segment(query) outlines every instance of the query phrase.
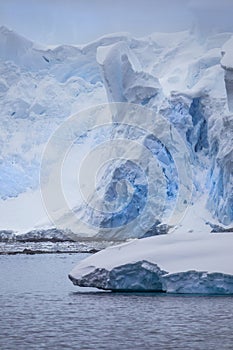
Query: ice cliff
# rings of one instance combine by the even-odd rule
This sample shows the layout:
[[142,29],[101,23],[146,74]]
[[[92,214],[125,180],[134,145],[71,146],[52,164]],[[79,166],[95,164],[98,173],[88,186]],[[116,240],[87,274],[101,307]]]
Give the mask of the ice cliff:
[[[38,225],[45,215],[39,194],[39,177],[41,157],[45,145],[56,128],[66,120],[69,115],[89,106],[112,101],[131,103],[146,107],[163,116],[178,132],[189,151],[193,175],[193,197],[189,204],[193,206],[200,197],[205,204],[205,212],[200,214],[200,222],[211,221],[229,226],[233,220],[232,142],[233,120],[230,113],[232,109],[231,77],[232,41],[230,32],[210,35],[201,40],[194,34],[187,32],[168,34],[154,34],[146,38],[136,39],[126,34],[113,35],[107,36],[85,46],[70,46],[46,47],[31,42],[5,27],[0,28],[0,77],[1,133],[0,169],[1,221],[2,229],[12,229],[10,221],[6,219],[7,214],[26,208],[36,206],[31,216],[31,228]],[[136,135],[159,159],[167,186],[167,201],[169,205],[176,200],[178,191],[177,176],[173,160],[166,148],[150,135]],[[108,179],[101,182],[105,184],[105,197],[113,197],[119,177],[129,180],[128,174],[137,171],[128,163],[124,163]],[[101,237],[101,227],[112,221],[110,217],[100,219],[99,233]],[[164,224],[158,219],[154,224],[153,232],[160,232],[159,226]],[[127,138],[133,131],[124,129],[122,135]],[[97,145],[102,136],[96,134],[93,144]],[[74,207],[85,211],[85,206],[75,203]],[[143,189],[137,188],[143,201]],[[88,142],[88,135],[84,135],[83,142]],[[119,130],[115,129],[110,132],[115,135]],[[31,203],[32,193],[37,193]],[[25,195],[29,192],[28,203]],[[129,237],[135,234],[129,232]],[[168,229],[160,231],[166,233]],[[36,213],[40,212],[40,218]]]
[[[200,195],[215,219],[225,225],[230,225],[233,220],[233,184],[232,180],[233,170],[233,155],[232,151],[233,131],[233,119],[231,113],[231,101],[232,97],[231,80],[232,40],[230,34],[219,34],[211,36],[200,42],[195,35],[188,35],[184,33],[173,35],[155,35],[147,39],[147,43],[143,40],[137,40],[132,43],[118,42],[109,46],[100,47],[97,51],[97,60],[101,67],[102,77],[107,93],[109,101],[126,102],[146,106],[164,116],[178,131],[189,149],[193,171],[193,204]],[[169,198],[175,197],[175,191],[178,187],[178,183],[175,173],[171,170],[173,165],[170,155],[165,156],[166,148],[162,146],[162,165],[166,178],[172,175],[173,181],[168,184]],[[148,135],[144,142],[150,149],[156,148],[156,139]],[[128,164],[124,177],[130,181],[128,177],[130,171]],[[115,174],[110,182],[114,184],[117,180]],[[156,153],[157,158],[161,160],[161,154]],[[126,129],[124,137],[128,138]],[[150,62],[149,57],[154,57]],[[122,177],[122,167],[120,171]],[[109,188],[105,191],[109,193]],[[136,233],[133,237],[138,237]]]
[[[193,171],[193,194],[186,217],[176,228],[175,232],[169,232],[169,228],[159,233],[160,221],[154,222],[154,227],[143,236],[160,235],[133,241],[104,250],[78,264],[69,274],[70,280],[76,285],[83,287],[96,287],[102,290],[148,292],[219,294],[233,294],[232,246],[233,240],[232,229],[228,229],[225,233],[208,233],[207,218],[210,213],[214,219],[226,225],[232,224],[233,196],[233,143],[232,92],[230,63],[226,64],[226,60],[232,57],[229,42],[222,60],[217,46],[229,36],[219,35],[206,40],[200,48],[194,37],[185,43],[184,39],[173,49],[160,52],[159,64],[155,58],[151,66],[143,66],[136,61],[139,56],[144,63],[138,52],[134,57],[133,51],[123,45],[117,44],[107,49],[99,49],[99,56],[103,78],[109,99],[124,102],[132,102],[147,106],[160,113],[176,127],[188,147]],[[162,161],[164,176],[170,174],[173,181],[167,182],[168,195],[166,203],[177,195],[175,189],[182,185],[174,171],[169,153],[164,145],[160,145],[161,154],[155,151],[156,157]],[[133,166],[129,164],[126,172],[122,166],[115,169],[119,176],[112,175],[110,179],[110,185],[107,189],[106,194],[114,194],[115,181],[121,181],[122,171],[129,182],[129,175],[133,170]],[[144,141],[153,151],[158,149],[157,139],[148,136]],[[191,47],[196,46],[196,52],[191,54]],[[117,76],[112,72],[111,61]],[[125,209],[124,218],[129,214]],[[133,234],[137,237],[136,232],[132,227]],[[143,76],[143,84],[139,83]],[[175,61],[179,57],[179,64]]]

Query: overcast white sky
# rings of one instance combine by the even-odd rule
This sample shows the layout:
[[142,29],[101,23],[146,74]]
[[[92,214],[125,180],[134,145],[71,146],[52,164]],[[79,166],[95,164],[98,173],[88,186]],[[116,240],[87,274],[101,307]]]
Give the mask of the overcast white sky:
[[66,43],[81,44],[95,39],[100,36],[114,32],[129,32],[136,36],[142,36],[157,31],[174,31],[183,30],[192,27],[193,23],[199,21],[202,27],[214,28],[222,30],[233,30],[233,0],[0,0],[0,25],[4,25],[35,41],[52,44]]

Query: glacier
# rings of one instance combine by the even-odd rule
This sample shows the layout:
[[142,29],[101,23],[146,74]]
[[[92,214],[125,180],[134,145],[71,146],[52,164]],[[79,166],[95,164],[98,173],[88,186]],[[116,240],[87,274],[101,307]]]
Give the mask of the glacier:
[[[193,193],[193,204],[201,194],[213,218],[226,226],[231,224],[233,219],[232,212],[233,207],[232,196],[233,191],[232,182],[232,139],[233,135],[231,109],[230,111],[231,98],[226,80],[225,66],[223,60],[232,53],[228,50],[231,34],[218,34],[200,43],[195,35],[182,33],[178,35],[155,35],[149,38],[150,45],[135,43],[131,46],[121,42],[97,49],[97,60],[100,65],[103,79],[109,101],[124,102],[146,106],[165,117],[179,132],[189,149],[193,171],[193,184],[195,189]],[[167,192],[174,198],[178,185],[175,172],[171,170],[172,166],[171,156],[166,151],[166,147],[161,147],[161,155],[156,154],[158,159],[162,160],[165,177],[169,174],[173,178],[173,182],[168,184]],[[158,147],[156,139],[148,135],[144,143],[152,149]],[[129,131],[126,127],[123,133],[123,137],[130,138]],[[111,189],[113,194],[113,189],[116,179],[113,174]],[[128,165],[124,177],[128,180],[129,169]],[[148,57],[153,56],[153,62],[147,63]],[[138,233],[132,233],[131,237],[138,237]],[[163,39],[167,46],[161,48]],[[223,49],[217,49],[221,42]],[[172,38],[179,42],[169,42]],[[192,53],[195,47],[196,55]],[[176,68],[182,65],[182,69]],[[112,215],[112,221],[116,220]],[[126,219],[126,210],[124,215]],[[109,192],[109,188],[105,191]]]
[[[231,33],[221,33],[208,36],[202,42],[197,35],[187,32],[162,34],[156,33],[144,38],[136,39],[128,34],[109,35],[85,46],[67,46],[47,47],[33,43],[5,27],[0,28],[0,61],[1,79],[0,83],[1,129],[0,193],[1,199],[2,229],[16,229],[7,222],[6,214],[20,210],[21,204],[28,206],[32,199],[36,209],[31,215],[31,229],[46,220],[47,215],[43,208],[39,191],[39,177],[42,152],[51,135],[70,115],[89,106],[110,101],[132,103],[144,106],[158,112],[176,128],[189,149],[194,174],[193,179],[195,190],[193,202],[202,194],[211,217],[209,221],[229,225],[233,222],[232,175],[232,130],[230,81],[231,67]],[[168,181],[171,197],[175,197],[177,186],[171,160],[163,169],[166,178],[173,177],[175,181]],[[145,142],[151,149],[158,147],[149,134]],[[95,143],[99,142],[101,135],[95,135]],[[29,229],[22,221],[22,229]],[[74,203],[73,207],[78,207],[81,203]],[[26,204],[26,194],[28,193],[29,200]],[[166,153],[162,149],[161,158]],[[46,225],[51,225],[48,219]]]
[[[122,240],[140,238],[117,247],[107,249],[82,262],[69,275],[75,284],[114,290],[151,290],[182,293],[232,293],[232,261],[230,249],[232,241],[233,207],[233,96],[232,70],[233,54],[233,36],[231,32],[200,35],[194,31],[174,33],[155,33],[143,38],[135,38],[125,33],[108,35],[86,45],[80,46],[71,45],[45,46],[34,43],[5,27],[0,27],[0,145],[0,230],[17,234],[59,229],[60,222],[63,230],[71,230],[70,213],[77,215],[86,222],[95,222],[88,232],[86,225],[78,227],[70,233],[71,239]],[[122,104],[127,104],[140,110],[147,109],[153,115],[159,115],[171,128],[169,147],[151,133],[143,132],[143,112],[137,128],[121,125],[112,116],[112,127],[94,131],[86,129],[80,130],[66,161],[63,175],[70,211],[65,213],[63,208],[58,208],[59,221],[53,222],[41,197],[40,184],[41,166],[45,149],[56,131],[61,130],[71,115],[92,111],[110,103],[120,112]],[[151,202],[154,206],[153,219],[146,231],[133,223],[129,230],[122,230],[122,226],[140,216],[148,201],[148,189],[141,169],[129,160],[106,165],[97,185],[103,198],[111,208],[122,208],[117,214],[110,211],[106,216],[101,209],[98,216],[76,190],[76,171],[84,156],[109,138],[113,144],[120,138],[142,144],[158,161],[157,166],[147,161],[146,153],[138,153],[135,159],[152,170],[155,180],[154,187],[166,187],[164,212],[169,215],[179,199],[180,190],[186,188],[187,192],[183,205],[184,216],[172,224],[159,214],[163,203],[155,196]],[[173,158],[177,138],[189,154],[183,157],[191,171],[189,180],[180,181],[180,170]],[[150,215],[141,215],[141,224],[145,226]],[[221,227],[224,232],[211,234],[212,227]],[[146,130],[155,128],[152,116]],[[95,196],[94,189],[88,191],[90,200]],[[168,130],[161,130],[161,139],[166,134]],[[117,154],[112,146],[110,157]],[[127,156],[126,148],[121,157]],[[90,119],[95,117],[94,111]]]

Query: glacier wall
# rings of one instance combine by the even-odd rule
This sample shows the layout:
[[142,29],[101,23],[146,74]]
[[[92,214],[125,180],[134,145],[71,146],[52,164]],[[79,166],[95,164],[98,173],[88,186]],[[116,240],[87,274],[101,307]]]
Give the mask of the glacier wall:
[[222,56],[221,65],[224,70],[225,74],[224,76],[225,84],[227,95],[229,111],[233,113],[233,35],[224,45],[222,49]]
[[233,220],[233,151],[232,147],[233,141],[233,117],[229,115],[224,117],[220,122],[217,119],[210,132],[211,138],[211,156],[212,162],[209,177],[209,181],[210,185],[209,190],[209,195],[208,206],[215,216],[219,218],[219,221],[226,225],[230,225]]
[[[94,44],[84,48],[65,46],[60,46],[53,48],[49,48],[37,45],[5,27],[0,27],[0,34],[0,143],[1,147],[0,154],[0,196],[2,200],[11,197],[16,197],[21,193],[39,188],[39,180],[41,157],[45,144],[56,128],[71,114],[88,104],[93,103],[105,102],[106,98],[100,76],[99,68],[95,59],[96,49]],[[106,41],[111,43],[111,38]]]
[[[137,56],[130,47],[120,43],[104,49],[100,49],[100,62],[105,86],[110,101],[132,102],[147,106],[159,112],[175,126],[185,141],[190,151],[192,164],[194,171],[193,182],[197,193],[207,193],[208,198],[207,205],[214,217],[224,224],[229,225],[233,219],[232,212],[233,208],[232,195],[233,191],[232,182],[233,158],[232,147],[233,133],[231,116],[227,114],[227,103],[231,105],[231,93],[227,84],[225,92],[223,72],[220,66],[221,55],[211,47],[211,51],[188,67],[186,79],[190,88],[183,92],[173,92],[170,97],[166,96],[163,87],[159,82],[158,76],[153,77],[148,71],[144,71],[142,65]],[[205,74],[209,75],[212,70],[213,77],[218,76],[221,80],[216,92],[211,89],[209,76],[207,82]],[[163,168],[165,172],[171,172],[172,162],[170,158]],[[178,178],[173,176],[173,188],[178,188]],[[156,140],[151,140],[151,144],[156,144]],[[144,94],[140,94],[140,86]],[[154,85],[154,92],[152,92],[152,85]]]
[[[0,32],[0,145],[0,196],[4,201],[30,189],[38,189],[41,157],[45,145],[54,131],[72,114],[91,105],[108,102],[127,102],[147,107],[165,118],[179,133],[189,151],[192,169],[194,190],[192,204],[200,196],[207,199],[206,205],[215,220],[229,226],[233,220],[233,168],[232,161],[233,155],[232,96],[232,54],[231,33],[210,34],[201,40],[196,36],[187,32],[168,34],[152,34],[146,38],[136,39],[124,34],[106,36],[83,47],[73,46],[44,47],[37,45],[2,26]],[[141,177],[140,170],[134,168],[133,163],[126,162],[109,173],[107,169],[103,180],[105,197],[110,202],[116,199],[123,204],[130,193],[127,183],[135,189],[135,196],[131,205],[117,214],[100,217],[98,222],[100,237],[102,228],[114,226],[134,218],[144,206],[147,196],[146,186],[139,186],[136,180]],[[168,210],[175,203],[179,189],[178,173],[171,155],[164,145],[151,135],[133,133],[129,127],[120,131],[123,138],[139,140],[150,150],[159,161],[166,184],[166,201]],[[154,223],[154,232],[161,232],[160,227],[162,223],[159,218]],[[119,133],[119,125],[111,131],[112,135]],[[102,135],[95,135],[95,143],[100,142]],[[76,210],[86,211],[84,206]]]

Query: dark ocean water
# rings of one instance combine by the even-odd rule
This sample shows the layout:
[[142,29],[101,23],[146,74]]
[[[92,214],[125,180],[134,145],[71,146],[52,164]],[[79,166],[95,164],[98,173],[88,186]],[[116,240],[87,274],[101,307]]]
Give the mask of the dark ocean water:
[[176,349],[192,350],[199,349],[233,349],[233,296],[196,296],[153,294],[134,294],[102,292],[92,289],[83,289],[73,286],[66,276],[76,263],[87,256],[87,254],[54,254],[22,255],[0,256],[0,306],[1,310],[0,325],[0,350],[53,349],[100,349],[113,350]]

